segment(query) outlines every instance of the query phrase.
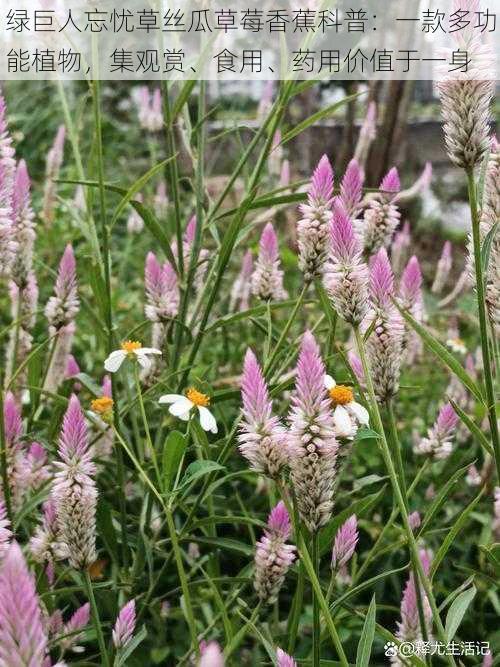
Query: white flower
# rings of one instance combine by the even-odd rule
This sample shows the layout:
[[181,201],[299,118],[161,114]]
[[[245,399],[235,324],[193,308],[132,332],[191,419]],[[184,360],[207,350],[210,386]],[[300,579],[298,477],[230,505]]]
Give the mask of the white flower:
[[205,431],[209,431],[215,434],[219,431],[214,417],[207,407],[210,403],[209,397],[193,388],[187,390],[186,395],[176,394],[168,394],[164,395],[159,398],[159,403],[164,404],[170,404],[169,412],[173,415],[185,421],[189,421],[190,412],[194,407],[198,408],[200,423],[202,427]]
[[149,355],[162,355],[161,351],[155,348],[142,347],[141,343],[133,341],[127,341],[121,344],[121,349],[113,351],[105,361],[104,366],[107,372],[117,372],[126,358],[132,358],[136,360],[142,368],[147,369],[151,367],[152,363],[148,356]]
[[368,426],[369,422],[369,414],[365,407],[354,401],[354,396],[351,388],[343,385],[337,385],[334,379],[330,375],[325,375],[324,382],[324,386],[328,391],[330,399],[335,406],[334,415],[334,420],[335,434],[337,437],[354,438],[358,429],[358,425]]
[[455,353],[465,355],[467,352],[467,348],[463,340],[459,338],[451,338],[446,341],[446,345]]

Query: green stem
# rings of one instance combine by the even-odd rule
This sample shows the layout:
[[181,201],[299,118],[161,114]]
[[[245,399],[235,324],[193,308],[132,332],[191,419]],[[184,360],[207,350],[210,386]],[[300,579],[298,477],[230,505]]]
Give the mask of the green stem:
[[271,355],[267,362],[263,373],[269,378],[271,373],[275,367],[278,356],[285,341],[292,325],[303,302],[310,283],[305,283],[303,287],[292,311],[283,329]]
[[188,623],[191,639],[192,647],[198,657],[199,654],[199,647],[193,610],[189,587],[182,559],[182,555],[178,541],[177,533],[173,518],[172,513],[169,507],[165,507],[165,511],[167,522],[169,532],[182,590],[185,603],[186,613],[186,619]]
[[393,401],[389,399],[386,405],[389,427],[389,434],[393,449],[394,460],[395,460],[399,483],[405,502],[406,509],[409,510],[406,485],[406,481],[403,462],[401,444],[399,440],[395,416],[394,412]]
[[476,189],[473,169],[466,169],[468,192],[471,215],[473,247],[474,251],[474,260],[476,283],[476,291],[480,329],[484,379],[486,391],[487,407],[498,480],[500,481],[500,442],[496,410],[495,396],[492,373],[492,367],[489,344],[487,317],[485,301],[484,279],[481,252],[480,223],[477,206]]
[[[399,485],[398,479],[385,433],[380,412],[375,394],[363,338],[358,327],[354,327],[354,332],[359,354],[362,364],[371,405],[372,415],[375,422],[375,428],[380,436],[379,440],[382,456],[389,475],[394,495],[399,508],[409,547],[412,565],[422,584],[429,601],[437,631],[439,640],[447,645],[446,636],[429,579],[424,570],[420,560],[418,546],[409,522],[406,503]],[[451,655],[446,657],[449,665],[456,665]]]
[[91,580],[88,571],[83,572],[83,579],[86,591],[90,604],[92,612],[92,618],[99,646],[101,657],[101,664],[107,667],[111,666],[102,630],[102,625],[100,619],[99,613],[94,594]]
[[292,611],[288,626],[288,634],[289,638],[288,647],[288,653],[293,654],[297,638],[300,618],[302,607],[305,579],[305,571],[301,562],[299,562],[299,568],[297,582]]
[[[312,660],[313,667],[320,667],[320,662],[321,635],[320,618],[320,608],[318,598],[313,588],[313,662]],[[319,554],[319,543],[318,534],[316,531],[312,537],[312,563],[316,577],[319,581],[319,565],[320,561]]]
[[12,525],[12,518],[11,497],[8,470],[7,449],[7,445],[5,433],[4,412],[4,404],[3,381],[0,385],[0,459],[3,495],[7,517]]
[[157,478],[157,483],[161,489],[161,476],[159,468],[155,449],[152,441],[148,422],[146,414],[140,381],[138,363],[134,362],[134,375],[135,383],[141,415],[146,436],[147,445],[153,464]]
[[225,650],[223,655],[227,661],[229,658],[240,645],[249,629],[254,625],[258,617],[262,603],[259,601],[253,611],[251,615],[250,619],[248,619],[244,626],[239,630]]

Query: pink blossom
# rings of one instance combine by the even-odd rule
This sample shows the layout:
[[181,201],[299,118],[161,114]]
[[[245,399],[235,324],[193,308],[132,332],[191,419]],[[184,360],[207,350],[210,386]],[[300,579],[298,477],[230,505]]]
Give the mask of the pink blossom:
[[284,289],[283,284],[283,272],[280,268],[280,263],[278,245],[278,240],[272,224],[268,223],[263,230],[260,241],[259,254],[252,276],[252,290],[253,294],[263,300],[281,300],[287,298],[287,293]]
[[352,218],[356,218],[359,212],[363,193],[364,174],[357,161],[354,159],[349,162],[340,186],[340,201],[348,216]]
[[440,294],[445,286],[451,270],[453,261],[452,258],[452,246],[449,240],[444,242],[442,253],[437,265],[435,276],[431,291],[436,294]]
[[216,641],[210,641],[212,642],[200,644],[200,650],[201,656],[197,667],[224,667],[225,663],[223,653],[219,645]]
[[459,418],[455,412],[451,404],[447,402],[440,410],[433,427],[429,429],[427,437],[421,439],[416,445],[414,449],[415,453],[428,455],[438,459],[445,459],[451,454],[454,434],[458,424]]
[[10,522],[7,516],[6,508],[3,500],[0,498],[0,564],[4,555],[7,551],[9,547],[10,541],[12,536],[12,532],[10,529]]
[[131,600],[121,609],[117,618],[115,624],[112,634],[114,646],[119,649],[124,647],[130,640],[134,634],[136,621],[135,604],[135,600]]
[[351,515],[337,531],[332,552],[332,569],[339,570],[345,567],[354,554],[359,537],[357,527],[357,520],[356,515]]
[[277,648],[276,653],[277,667],[297,667],[297,663],[291,656],[284,652],[281,648]]

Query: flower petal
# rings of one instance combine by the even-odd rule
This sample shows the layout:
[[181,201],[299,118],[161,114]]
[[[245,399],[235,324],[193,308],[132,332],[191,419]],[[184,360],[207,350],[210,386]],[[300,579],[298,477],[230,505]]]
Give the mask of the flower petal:
[[140,366],[143,368],[147,370],[152,367],[152,362],[148,357],[147,355],[143,354],[136,354],[137,360]]
[[353,401],[346,406],[348,411],[352,413],[360,424],[367,426],[369,423],[369,414],[366,408],[362,405],[358,403]]
[[198,406],[199,413],[200,417],[200,423],[202,427],[205,431],[209,431],[216,434],[218,430],[216,421],[214,417],[210,411],[206,407],[202,406]]
[[347,410],[343,406],[339,405],[335,409],[333,417],[335,428],[336,435],[343,437],[350,437],[353,433],[353,424],[350,416]]
[[114,373],[114,372],[118,371],[121,366],[127,355],[125,351],[118,350],[111,353],[105,361],[104,366],[106,371]]
[[182,396],[175,402],[170,406],[169,411],[172,415],[179,417],[189,412],[193,407],[194,405],[186,396]]
[[328,375],[324,375],[324,385],[327,390],[329,390],[335,387],[336,383],[332,376]]
[[156,348],[154,348],[142,347],[135,351],[135,353],[139,356],[144,354],[145,355],[152,354],[161,355],[162,353],[161,351]]
[[167,395],[163,395],[157,400],[161,404],[169,404],[174,403],[180,399],[184,399],[185,398],[183,395],[179,394],[165,394]]

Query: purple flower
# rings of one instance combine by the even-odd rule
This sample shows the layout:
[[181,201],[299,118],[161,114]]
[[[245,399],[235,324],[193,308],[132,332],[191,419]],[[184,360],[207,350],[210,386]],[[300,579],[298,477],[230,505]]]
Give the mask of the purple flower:
[[73,322],[79,310],[79,301],[77,289],[76,263],[73,250],[72,245],[68,244],[65,250],[60,263],[54,290],[54,295],[49,300],[45,309],[45,314],[52,329],[57,330]]
[[340,201],[348,216],[352,218],[356,218],[359,212],[363,193],[364,174],[357,161],[354,159],[349,162],[340,186]]
[[421,303],[422,296],[421,292],[422,282],[422,275],[419,262],[416,256],[412,256],[409,261],[402,275],[399,288],[399,294],[402,307],[414,312],[415,307]]
[[330,227],[332,218],[333,176],[333,171],[327,156],[323,155],[313,174],[307,196],[307,204],[301,205],[300,209],[303,217],[297,224],[297,237],[299,253],[299,267],[304,274],[306,281],[310,281],[321,275],[322,269],[328,255]]
[[[37,527],[33,536],[30,540],[29,545],[30,551],[33,558],[37,563],[47,563],[52,566],[53,562],[61,556],[60,552],[61,548],[58,541],[59,531],[56,512],[56,506],[53,500],[50,499],[43,504],[43,514],[42,523]],[[66,551],[63,546],[62,556],[66,556]]]
[[90,603],[86,603],[78,608],[68,621],[63,627],[61,633],[64,637],[61,643],[63,651],[73,648],[73,650],[77,650],[76,644],[81,639],[82,635],[81,631],[89,624],[90,616]]
[[332,568],[335,570],[340,570],[345,567],[354,554],[359,537],[357,527],[357,520],[356,515],[351,515],[337,531],[332,552]]
[[80,372],[80,368],[74,356],[70,354],[67,359],[65,374],[65,379],[70,379],[77,376]]
[[363,330],[375,324],[367,342],[367,349],[375,392],[379,402],[384,403],[398,392],[405,330],[402,318],[392,301],[394,294],[394,278],[386,251],[382,247],[372,261],[370,273],[370,286],[372,307],[363,324]]
[[88,441],[87,426],[77,397],[72,395],[64,418],[59,443],[58,453],[60,460],[55,464],[58,470],[54,478],[52,496],[55,506],[59,531],[59,538],[71,565],[76,569],[83,569],[91,565],[96,559],[95,538],[95,518],[97,499],[97,491],[93,477],[95,473],[95,466],[92,460],[93,453]]
[[268,475],[273,478],[277,478],[288,459],[288,452],[285,438],[286,434],[277,417],[272,415],[272,403],[262,371],[252,350],[248,349],[245,356],[241,387],[243,407],[243,417],[238,438],[240,452],[250,463],[252,468]]
[[36,591],[34,578],[28,570],[22,551],[17,543],[13,542],[5,555],[0,572],[0,664],[7,666],[36,666],[44,664],[47,651],[47,637],[44,631],[40,606]]
[[241,266],[241,270],[232,287],[230,301],[229,310],[230,312],[247,310],[249,307],[251,291],[251,279],[253,271],[253,259],[251,250],[247,250],[243,258]]
[[7,551],[9,547],[10,541],[12,536],[12,532],[10,529],[10,522],[7,516],[6,508],[4,503],[2,499],[0,499],[0,564],[4,555]]
[[[411,574],[406,584],[403,594],[401,605],[401,620],[398,624],[396,635],[401,641],[410,642],[414,642],[422,640],[421,630],[418,611],[417,602],[416,588],[413,574]],[[427,633],[430,637],[432,618],[432,612],[427,598],[422,588],[421,594],[427,630]],[[421,548],[419,555],[424,572],[428,577],[431,562],[429,552]]]
[[427,437],[421,439],[414,448],[415,453],[420,454],[425,454],[437,459],[445,459],[451,454],[453,442],[453,438],[459,419],[451,404],[447,402],[440,410],[433,427],[429,429]]
[[348,351],[348,360],[352,370],[358,383],[361,387],[365,387],[365,378],[364,371],[361,360],[358,355],[352,351]]
[[135,604],[135,600],[131,600],[122,608],[116,620],[112,634],[114,646],[118,649],[124,647],[130,640],[134,634],[136,621]]
[[200,644],[200,650],[201,656],[197,667],[224,667],[225,663],[223,653],[219,645],[216,641],[210,641],[212,642]]
[[324,284],[335,309],[346,322],[356,325],[362,321],[368,311],[368,269],[361,256],[361,249],[350,219],[342,205],[337,201],[334,207],[333,221],[331,225],[331,254],[324,273]]
[[393,195],[399,192],[401,188],[400,178],[397,169],[393,166],[388,173],[384,177],[380,185],[380,190],[384,193],[391,195]]
[[295,546],[286,544],[286,540],[290,537],[291,529],[290,520],[284,504],[281,500],[270,513],[264,534],[256,546],[255,563],[255,578],[254,582],[255,588],[261,600],[267,604],[271,604],[276,600],[285,578],[288,569],[295,559]]
[[418,511],[414,511],[408,516],[410,528],[414,531],[420,527],[421,523],[421,519],[420,515]]
[[46,223],[50,225],[54,221],[56,194],[56,185],[55,181],[58,179],[63,160],[66,131],[64,126],[59,126],[53,145],[47,155],[46,166],[46,176],[43,205],[42,206],[42,217]]
[[278,647],[276,651],[277,667],[297,667],[297,663],[291,656],[286,653],[280,648]]
[[312,334],[307,330],[303,337],[296,372],[296,382],[289,419],[290,425],[289,435],[290,465],[291,477],[295,492],[299,514],[311,532],[315,532],[330,519],[333,507],[333,495],[336,472],[337,444],[331,404],[324,385],[325,367],[320,355],[319,348]]
[[400,222],[400,213],[395,202],[395,196],[400,188],[399,176],[397,171],[394,167],[387,174],[380,185],[381,194],[379,199],[375,198],[371,201],[364,214],[364,223],[361,227],[364,247],[368,255],[373,255],[381,248],[387,248],[391,243],[393,235]]
[[287,293],[284,289],[283,284],[283,272],[280,268],[280,263],[278,245],[278,240],[272,224],[268,223],[263,230],[260,241],[259,254],[252,277],[252,291],[254,295],[263,300],[281,300],[287,298]]
[[153,252],[149,252],[146,259],[145,272],[145,287],[147,303],[145,309],[145,314],[148,319],[153,322],[160,322],[171,319],[177,315],[180,297],[177,276],[174,269],[169,262],[165,262],[162,266],[158,261],[156,256]]
[[450,241],[446,241],[443,246],[442,253],[437,265],[436,271],[433,284],[430,290],[435,294],[439,294],[443,291],[449,276],[453,264],[452,253],[452,246]]

